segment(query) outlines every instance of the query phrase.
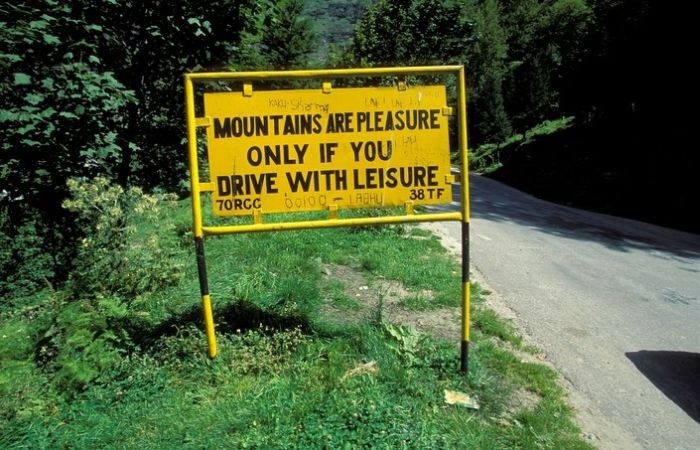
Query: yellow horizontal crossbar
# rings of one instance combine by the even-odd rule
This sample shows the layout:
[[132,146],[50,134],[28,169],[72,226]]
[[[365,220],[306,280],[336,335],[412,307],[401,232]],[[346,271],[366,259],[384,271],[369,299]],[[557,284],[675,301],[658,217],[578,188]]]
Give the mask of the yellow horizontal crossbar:
[[257,79],[279,79],[332,77],[381,76],[404,75],[418,75],[451,74],[456,73],[462,70],[462,66],[447,66],[426,66],[378,68],[337,69],[319,70],[264,71],[240,72],[225,72],[191,73],[185,75],[186,78],[193,81],[203,80],[242,79],[248,80]]
[[313,221],[268,223],[228,226],[204,226],[202,229],[205,235],[217,235],[259,232],[327,228],[336,228],[340,227],[373,225],[443,221],[462,221],[462,214],[458,212],[452,212],[450,213],[444,213],[413,215],[359,218],[317,220]]
[[198,127],[207,127],[211,125],[211,121],[210,117],[195,117],[195,126]]

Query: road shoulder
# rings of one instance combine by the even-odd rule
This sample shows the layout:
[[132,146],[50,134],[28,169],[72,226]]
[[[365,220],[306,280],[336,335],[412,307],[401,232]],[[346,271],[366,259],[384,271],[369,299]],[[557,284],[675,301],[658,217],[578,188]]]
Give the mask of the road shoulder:
[[[577,424],[582,431],[582,437],[595,446],[603,450],[612,449],[643,449],[630,433],[613,423],[606,420],[594,403],[588,398],[567,378],[560,376],[559,383],[566,390],[569,403],[575,412]],[[490,293],[486,298],[485,304],[503,318],[511,321],[522,336],[525,342],[543,350],[544,359],[541,363],[548,365],[561,374],[560,370],[546,359],[546,348],[536,341],[528,331],[528,325],[524,323],[502,297],[489,285],[487,277],[479,270],[478,263],[472,262],[470,270],[471,278]],[[434,223],[423,223],[419,226],[434,233],[446,249],[457,258],[461,258],[461,245],[458,240],[453,237],[458,235],[460,224],[449,222],[436,222]]]

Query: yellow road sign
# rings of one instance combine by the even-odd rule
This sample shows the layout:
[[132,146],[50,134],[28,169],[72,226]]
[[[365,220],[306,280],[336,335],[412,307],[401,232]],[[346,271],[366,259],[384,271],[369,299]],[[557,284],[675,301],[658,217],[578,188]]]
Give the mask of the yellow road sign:
[[254,91],[249,87],[240,92],[204,93],[204,109],[208,121],[207,140],[210,180],[213,186],[213,206],[215,215],[250,215],[256,211],[267,213],[404,205],[409,201],[416,205],[447,203],[451,202],[448,121],[451,109],[447,107],[445,86],[349,88],[331,89],[327,83],[322,89]]
[[[185,75],[185,91],[189,164],[192,198],[193,228],[202,302],[210,356],[216,357],[217,349],[203,238],[214,235],[436,221],[460,221],[462,230],[462,333],[460,370],[467,374],[470,333],[469,214],[466,101],[466,74],[463,66],[425,66],[418,67],[248,72],[193,73]],[[446,105],[444,86],[406,87],[403,77],[414,75],[451,75],[455,78],[458,96],[456,111],[461,175],[461,211],[415,214],[414,205],[446,203],[451,200],[447,118],[453,111]],[[400,77],[396,88],[356,88],[332,89],[330,81],[323,81],[321,90],[286,90],[254,92],[252,82],[264,80],[329,80],[348,77],[388,77]],[[195,84],[212,81],[243,81],[243,90],[238,93],[204,93],[205,117],[195,117]],[[252,214],[253,222],[233,225],[206,225],[203,220],[200,195],[210,192],[213,196],[215,213],[219,215]],[[339,218],[336,211],[343,208],[399,205],[405,206],[405,214],[392,216]],[[263,223],[263,213],[313,210],[328,209],[327,219]],[[206,127],[210,174],[209,181],[200,180],[197,127]]]

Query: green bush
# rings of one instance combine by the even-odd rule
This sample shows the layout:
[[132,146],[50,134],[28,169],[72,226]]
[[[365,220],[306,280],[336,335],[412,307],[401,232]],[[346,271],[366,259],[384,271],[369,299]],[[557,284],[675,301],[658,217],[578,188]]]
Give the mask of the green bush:
[[46,369],[54,385],[62,392],[70,395],[101,379],[108,380],[117,373],[122,354],[133,345],[127,326],[130,319],[130,303],[139,296],[165,288],[179,279],[181,266],[174,259],[179,248],[172,223],[162,220],[168,216],[160,210],[172,200],[168,195],[146,195],[138,188],[123,189],[119,186],[110,184],[106,177],[89,180],[70,179],[67,186],[72,196],[64,202],[64,207],[76,215],[76,224],[84,236],[79,242],[73,270],[70,275],[68,289],[56,305],[45,305],[48,319],[37,344],[36,359],[38,365]]
[[[85,236],[80,242],[75,263],[75,269],[70,277],[72,290],[79,296],[92,296],[100,293],[104,295],[116,295],[127,298],[162,289],[176,282],[181,275],[181,266],[173,262],[173,256],[178,250],[173,223],[159,224],[159,213],[162,205],[173,200],[169,195],[145,195],[140,188],[131,187],[126,190],[119,186],[110,184],[107,179],[98,177],[91,181],[69,180],[68,185],[72,197],[64,202],[64,207],[78,216],[77,221]],[[143,233],[143,225],[150,224],[152,229],[158,230],[157,234]]]
[[[11,220],[8,211],[3,209],[0,213],[0,296],[7,296],[14,301],[19,297],[30,294],[53,278],[54,274],[53,265],[53,257],[45,251],[43,240],[38,233],[36,221],[30,221],[19,226],[15,225]],[[12,305],[4,304],[5,308]]]
[[[0,420],[2,424],[1,428],[14,426],[15,428],[20,429],[27,426],[28,422],[44,418],[56,413],[57,407],[51,387],[46,377],[40,372],[32,361],[28,360],[0,359]],[[2,436],[0,432],[0,447],[4,448]]]
[[96,305],[83,301],[70,304],[61,311],[54,325],[47,333],[51,343],[47,348],[56,349],[55,359],[49,363],[53,373],[53,382],[62,391],[69,394],[82,389],[101,376],[107,380],[120,361],[124,346],[130,342],[128,335],[118,326],[127,315],[127,310],[119,300],[102,298],[97,301]]

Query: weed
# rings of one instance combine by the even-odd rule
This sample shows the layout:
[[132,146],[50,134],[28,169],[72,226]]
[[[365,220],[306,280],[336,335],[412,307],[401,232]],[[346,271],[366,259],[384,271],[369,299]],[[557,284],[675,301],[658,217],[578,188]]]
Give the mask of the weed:
[[385,293],[380,290],[377,294],[377,301],[373,319],[372,323],[376,326],[382,326],[384,323],[384,305]]

